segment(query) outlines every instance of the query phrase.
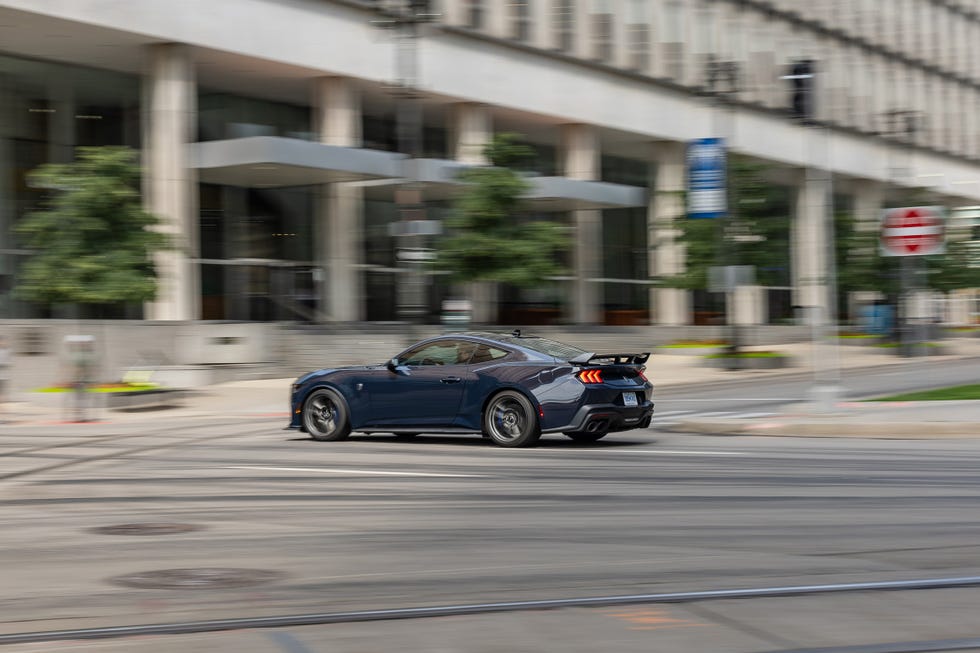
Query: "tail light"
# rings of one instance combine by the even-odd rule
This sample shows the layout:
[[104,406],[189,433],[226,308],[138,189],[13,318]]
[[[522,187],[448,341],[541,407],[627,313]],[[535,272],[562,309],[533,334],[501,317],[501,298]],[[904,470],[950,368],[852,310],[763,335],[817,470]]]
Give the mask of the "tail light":
[[586,369],[578,372],[577,376],[580,381],[587,384],[598,384],[603,382],[601,370],[595,369]]
[[637,371],[637,375],[643,382],[648,383],[649,383],[649,381],[647,377],[646,377],[644,373],[644,369],[640,369],[638,370]]

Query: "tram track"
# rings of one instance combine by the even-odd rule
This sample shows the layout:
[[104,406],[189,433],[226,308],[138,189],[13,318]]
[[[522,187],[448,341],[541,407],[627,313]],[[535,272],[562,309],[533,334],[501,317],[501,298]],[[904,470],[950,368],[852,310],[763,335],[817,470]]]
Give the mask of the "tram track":
[[[646,594],[635,594],[481,603],[454,604],[431,606],[220,619],[120,626],[110,626],[0,634],[0,646],[76,640],[101,640],[164,635],[184,635],[246,629],[266,629],[379,621],[405,620],[498,613],[579,608],[596,608],[648,604],[678,604],[737,599],[748,600],[821,595],[839,593],[935,590],[980,586],[980,576],[913,579],[909,580],[708,590]],[[957,651],[980,646],[979,637],[956,639],[890,643],[844,647],[782,649],[770,653],[898,653],[917,651]]]

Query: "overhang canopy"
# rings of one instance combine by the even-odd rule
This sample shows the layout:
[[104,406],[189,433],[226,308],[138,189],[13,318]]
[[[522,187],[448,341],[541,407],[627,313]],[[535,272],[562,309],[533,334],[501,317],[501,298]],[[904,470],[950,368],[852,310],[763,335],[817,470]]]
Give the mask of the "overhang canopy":
[[255,136],[235,139],[193,143],[189,145],[190,166],[198,170],[199,180],[204,183],[260,188],[297,186],[376,179],[396,178],[401,176],[404,157],[400,154],[366,149],[334,146],[297,139],[271,136]]
[[[548,212],[643,207],[647,206],[647,192],[645,188],[604,182],[576,180],[564,177],[527,176],[527,180],[532,187],[524,199],[534,211]],[[459,194],[464,185],[459,174],[470,166],[453,161],[432,159],[418,159],[405,163],[407,173],[422,186],[424,197],[428,200],[450,200]],[[388,181],[366,182],[364,186],[367,197],[379,200],[390,200],[397,186],[404,183],[405,179],[393,179]]]

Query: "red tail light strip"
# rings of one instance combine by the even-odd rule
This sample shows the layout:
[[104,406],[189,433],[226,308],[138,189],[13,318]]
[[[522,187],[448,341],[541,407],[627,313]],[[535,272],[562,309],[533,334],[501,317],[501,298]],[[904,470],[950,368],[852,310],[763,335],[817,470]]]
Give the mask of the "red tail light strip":
[[601,370],[595,369],[587,369],[579,372],[578,375],[579,380],[587,384],[597,384],[603,382]]

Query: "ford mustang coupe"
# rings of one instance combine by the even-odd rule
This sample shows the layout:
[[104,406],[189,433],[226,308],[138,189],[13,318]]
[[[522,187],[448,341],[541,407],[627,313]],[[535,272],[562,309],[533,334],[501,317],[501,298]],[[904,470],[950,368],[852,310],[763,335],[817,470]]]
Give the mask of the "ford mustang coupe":
[[576,441],[593,442],[612,432],[648,427],[653,413],[652,386],[643,374],[649,354],[598,354],[540,337],[522,335],[516,330],[512,334],[474,333],[447,334],[421,341],[383,364],[318,370],[297,378],[291,389],[291,429],[300,429],[319,441],[341,441],[353,431],[411,436],[420,433],[460,434],[479,433],[501,447],[533,446],[543,433],[562,433]]

